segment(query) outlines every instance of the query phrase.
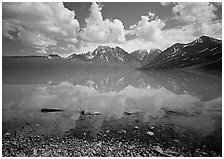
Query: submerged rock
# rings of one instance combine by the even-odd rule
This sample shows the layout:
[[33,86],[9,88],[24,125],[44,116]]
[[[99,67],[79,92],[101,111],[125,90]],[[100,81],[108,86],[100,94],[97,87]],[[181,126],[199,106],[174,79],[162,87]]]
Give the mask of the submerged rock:
[[50,109],[52,108],[48,109],[49,108],[43,108],[42,107],[41,112],[52,112],[65,111],[60,109],[54,108]]

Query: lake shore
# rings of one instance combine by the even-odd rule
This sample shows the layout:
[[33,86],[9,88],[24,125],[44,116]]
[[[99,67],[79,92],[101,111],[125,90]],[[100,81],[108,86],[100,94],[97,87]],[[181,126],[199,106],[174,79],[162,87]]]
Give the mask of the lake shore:
[[151,157],[155,156],[174,157],[176,156],[181,157],[190,157],[213,156],[221,156],[221,152],[217,154],[205,145],[195,145],[191,139],[184,138],[180,139],[173,139],[169,137],[172,130],[170,129],[159,127],[148,127],[148,129],[136,127],[132,130],[103,130],[97,133],[94,137],[90,135],[85,133],[76,135],[72,132],[67,132],[65,136],[61,137],[53,136],[55,137],[47,137],[40,135],[23,135],[15,133],[10,133],[8,132],[3,134],[2,145],[2,155],[5,157],[26,157],[31,157],[35,156],[42,157],[70,157],[74,156],[79,157],[84,156],[89,157],[93,156],[112,157]]

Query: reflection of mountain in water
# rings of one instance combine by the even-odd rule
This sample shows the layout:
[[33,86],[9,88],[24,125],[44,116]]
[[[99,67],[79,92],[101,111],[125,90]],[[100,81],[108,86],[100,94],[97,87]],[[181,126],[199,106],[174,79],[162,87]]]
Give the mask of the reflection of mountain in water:
[[3,72],[3,83],[10,84],[14,83],[18,84],[29,83],[43,83],[53,85],[57,85],[63,81],[67,81],[73,85],[87,86],[96,89],[100,93],[104,93],[113,91],[118,92],[124,89],[129,86],[132,86],[136,88],[146,88],[157,89],[163,87],[176,94],[189,94],[203,101],[207,101],[215,98],[220,97],[221,91],[221,87],[222,82],[220,72],[217,76],[217,73],[209,74],[204,72],[194,71],[173,70],[159,71],[135,71],[131,70],[125,71],[118,70],[90,71],[67,71],[63,70],[53,71],[33,71],[22,70],[20,71],[9,71]]
[[148,77],[142,78],[148,80],[152,79],[153,80],[147,82],[152,82],[150,86],[152,87],[154,86],[155,88],[159,86],[163,87],[176,94],[189,94],[203,101],[208,101],[215,98],[220,97],[222,91],[220,85],[221,87],[222,82],[221,78],[214,75],[202,72],[176,71],[162,71],[156,72],[147,72],[143,75]]
[[176,94],[189,94],[203,101],[207,101],[218,97],[221,93],[220,84],[221,86],[221,79],[213,75],[208,74],[201,72],[174,71],[152,71],[144,72],[131,71],[127,72],[119,72],[113,73],[97,74],[85,77],[78,80],[73,79],[69,82],[74,85],[79,85],[91,87],[95,88],[98,92],[107,92],[114,91],[118,92],[130,85],[137,88],[146,88],[157,89],[163,87],[171,91]]

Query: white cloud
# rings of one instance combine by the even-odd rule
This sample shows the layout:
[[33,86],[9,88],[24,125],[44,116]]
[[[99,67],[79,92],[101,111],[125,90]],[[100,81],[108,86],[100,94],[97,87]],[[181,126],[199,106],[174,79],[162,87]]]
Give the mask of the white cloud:
[[163,6],[169,6],[176,3],[174,2],[161,2],[160,4]]
[[119,43],[125,42],[125,35],[124,26],[122,22],[120,20],[116,19],[112,20],[106,19],[104,20],[101,12],[102,8],[96,3],[93,2],[90,9],[90,13],[89,17],[85,20],[86,24],[81,33],[81,38],[89,42],[98,43],[104,43],[108,42]]
[[155,17],[154,13],[149,12],[147,16],[141,16],[141,19],[137,24],[130,26],[131,33],[135,34],[135,35],[141,39],[143,39],[147,41],[159,41],[163,39],[162,30],[160,30],[164,27],[165,23],[162,20],[157,17]]
[[[176,14],[175,19],[183,23],[184,26],[191,26],[192,28],[192,34],[196,36],[206,35],[214,37],[220,38],[221,35],[222,25],[221,21],[217,21],[216,19],[217,17],[215,13],[215,11],[218,9],[213,5],[211,4],[206,2],[202,2],[198,3],[193,2],[191,3],[179,3],[173,7],[173,12]],[[220,35],[219,36],[219,37],[216,36]]]
[[144,39],[136,38],[131,40],[130,40],[123,44],[118,45],[125,50],[130,53],[134,51],[135,50],[149,50],[153,48],[165,49],[164,48],[160,43],[159,43],[152,41],[145,41]]
[[10,38],[10,39],[17,38],[21,40],[26,44],[28,43],[35,48],[41,47],[40,52],[45,52],[49,45],[57,45],[57,39],[64,39],[70,42],[76,42],[77,32],[79,28],[79,24],[75,18],[75,13],[65,8],[62,3],[32,3],[26,2],[24,3],[3,3],[3,36]]

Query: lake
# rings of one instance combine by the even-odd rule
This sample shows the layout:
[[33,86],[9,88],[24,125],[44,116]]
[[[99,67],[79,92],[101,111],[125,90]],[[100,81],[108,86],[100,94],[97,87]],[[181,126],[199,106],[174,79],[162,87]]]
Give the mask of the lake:
[[[140,134],[145,132],[146,125],[151,127],[150,131],[158,141],[167,140],[166,145],[182,142],[187,145],[192,144],[203,146],[221,155],[222,137],[222,77],[221,72],[209,71],[183,70],[151,71],[124,70],[108,69],[96,69],[92,70],[88,69],[78,70],[73,69],[43,70],[38,69],[10,70],[4,69],[2,78],[3,80],[2,90],[2,122],[3,134],[7,132],[25,135],[42,135],[46,137],[59,136],[61,137],[68,134],[79,137],[94,138],[100,132],[107,129],[111,131],[126,130],[131,130],[136,127],[139,128]],[[82,110],[90,110],[100,112],[100,115],[81,115]],[[45,113],[40,111],[43,108],[57,108],[64,111]],[[193,150],[194,145],[191,145]]]

